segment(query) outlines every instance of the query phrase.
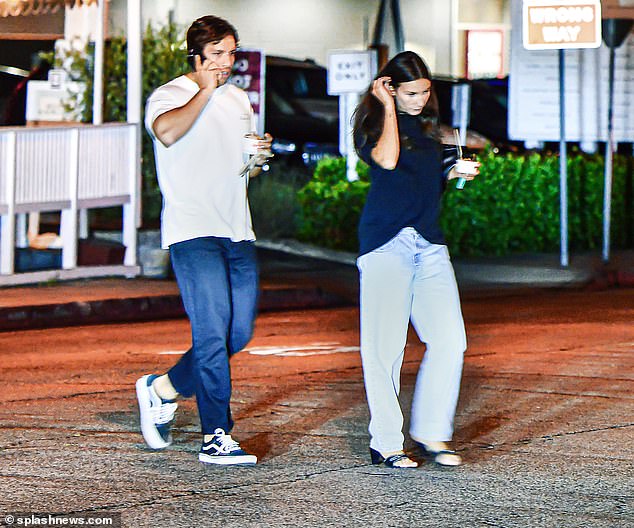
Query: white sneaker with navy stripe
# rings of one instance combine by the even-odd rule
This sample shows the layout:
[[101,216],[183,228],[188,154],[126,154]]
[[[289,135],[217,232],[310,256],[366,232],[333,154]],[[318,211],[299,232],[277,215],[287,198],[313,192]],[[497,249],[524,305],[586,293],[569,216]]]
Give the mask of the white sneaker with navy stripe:
[[209,442],[204,442],[199,453],[199,461],[204,463],[224,465],[252,465],[257,463],[257,456],[248,454],[240,448],[238,442],[232,439],[231,435],[225,433],[222,428],[216,429],[212,438]]
[[162,449],[170,445],[172,441],[170,430],[178,404],[173,400],[165,400],[159,397],[152,386],[152,382],[159,376],[153,375],[146,375],[137,380],[136,385],[136,392],[139,405],[141,430],[146,443],[151,449]]

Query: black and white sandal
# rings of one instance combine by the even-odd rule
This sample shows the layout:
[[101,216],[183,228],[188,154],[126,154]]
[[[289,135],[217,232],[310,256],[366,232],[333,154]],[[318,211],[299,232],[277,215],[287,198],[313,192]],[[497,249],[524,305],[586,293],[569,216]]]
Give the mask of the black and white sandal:
[[398,453],[385,457],[379,452],[371,448],[370,449],[370,453],[373,466],[382,464],[389,468],[404,469],[409,469],[418,467],[418,463],[412,460],[403,452]]
[[462,458],[454,450],[446,449],[442,449],[437,451],[433,450],[427,445],[421,442],[416,441],[424,456],[439,465],[445,467],[454,467],[462,465]]

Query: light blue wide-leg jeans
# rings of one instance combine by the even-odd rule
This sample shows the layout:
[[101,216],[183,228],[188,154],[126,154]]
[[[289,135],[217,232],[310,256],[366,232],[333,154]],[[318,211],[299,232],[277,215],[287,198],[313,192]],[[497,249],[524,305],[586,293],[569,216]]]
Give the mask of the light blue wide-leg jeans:
[[361,353],[366,391],[370,413],[370,447],[382,453],[388,453],[403,449],[403,416],[399,401],[400,375],[410,318],[419,337],[426,345],[426,351],[418,373],[411,411],[410,434],[414,439],[443,441],[450,440],[453,434],[453,423],[459,392],[466,339],[457,285],[446,245],[430,244],[414,228],[404,228],[394,238],[375,250],[358,258],[357,263],[360,272],[361,300]]

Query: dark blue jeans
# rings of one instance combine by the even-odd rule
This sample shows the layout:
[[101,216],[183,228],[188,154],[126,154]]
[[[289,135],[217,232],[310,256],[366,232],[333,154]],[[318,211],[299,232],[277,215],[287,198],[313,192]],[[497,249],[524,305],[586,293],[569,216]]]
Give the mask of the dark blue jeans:
[[257,306],[258,276],[255,246],[253,242],[233,242],[226,238],[202,237],[170,245],[170,257],[179,287],[184,306],[190,321],[192,333],[192,346],[167,373],[174,387],[182,396],[189,397],[195,395],[203,434],[213,434],[216,428],[223,428],[227,433],[232,430],[233,422],[230,409],[231,383],[229,359],[231,355],[241,350],[251,338]]

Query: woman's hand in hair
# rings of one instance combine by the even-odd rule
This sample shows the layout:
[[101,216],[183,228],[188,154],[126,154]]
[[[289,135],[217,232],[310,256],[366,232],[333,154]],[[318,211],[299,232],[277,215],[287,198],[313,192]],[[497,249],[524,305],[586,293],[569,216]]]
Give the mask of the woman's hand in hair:
[[372,93],[386,109],[394,108],[394,99],[393,88],[391,85],[391,77],[381,77],[373,81],[372,89]]

